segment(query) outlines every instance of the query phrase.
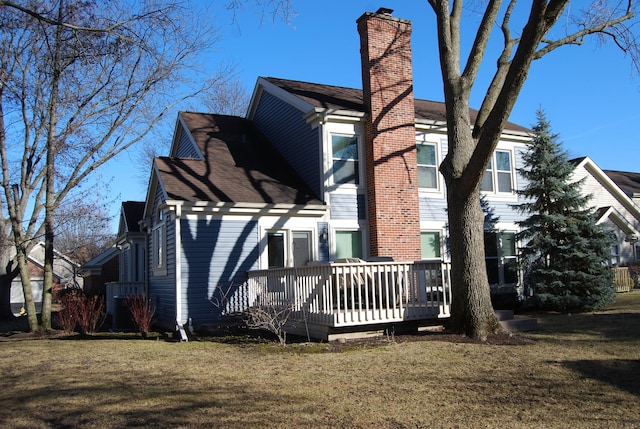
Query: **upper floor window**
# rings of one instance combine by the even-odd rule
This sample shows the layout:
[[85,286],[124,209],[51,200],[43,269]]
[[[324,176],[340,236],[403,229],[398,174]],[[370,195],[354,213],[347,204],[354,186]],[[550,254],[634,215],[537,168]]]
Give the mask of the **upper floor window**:
[[511,152],[508,151],[496,150],[489,162],[480,187],[480,190],[484,192],[511,193],[513,192],[513,182],[512,161]]
[[333,171],[333,181],[335,185],[344,184],[348,184],[359,185],[358,141],[357,136],[332,135],[332,149]]
[[433,143],[418,142],[417,147],[418,180],[418,188],[437,189],[438,187],[437,174],[437,166],[436,145]]

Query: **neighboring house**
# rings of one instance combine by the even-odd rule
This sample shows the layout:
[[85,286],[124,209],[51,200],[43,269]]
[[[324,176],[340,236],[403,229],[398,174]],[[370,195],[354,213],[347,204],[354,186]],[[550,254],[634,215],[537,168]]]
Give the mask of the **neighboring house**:
[[[409,22],[386,14],[366,13],[357,21],[362,43],[363,90],[271,78],[258,78],[246,118],[187,112],[179,113],[169,156],[155,159],[144,211],[144,226],[148,239],[148,293],[155,302],[157,322],[168,326],[211,323],[221,318],[220,294],[235,294],[252,270],[318,266],[347,258],[382,261],[448,260],[445,184],[437,169],[448,150],[444,103],[413,99]],[[514,236],[521,216],[510,206],[519,202],[516,190],[525,185],[516,172],[522,165],[522,155],[531,137],[529,129],[508,123],[480,187],[498,220],[486,237],[487,268],[492,285],[519,287]],[[336,273],[316,271],[315,279],[332,277],[339,283]],[[307,297],[309,309],[319,297]],[[367,295],[367,309],[377,305]],[[376,52],[378,39],[385,52]],[[437,316],[449,312],[443,306]],[[335,298],[333,308],[341,308]]]
[[88,293],[105,296],[107,313],[111,314],[113,309],[113,298],[122,295],[145,292],[146,266],[146,234],[140,230],[140,224],[144,212],[145,202],[127,201],[122,203],[120,214],[117,239],[115,245],[83,265],[81,269],[85,282],[85,289]]
[[640,173],[616,171],[610,170],[603,170],[605,174],[625,192],[625,194],[631,198],[636,204],[640,206]]
[[612,246],[611,255],[611,266],[627,266],[637,262],[640,249],[638,245],[640,234],[640,205],[633,199],[633,195],[640,191],[640,174],[605,171],[602,170],[588,157],[571,160],[575,167],[573,180],[584,180],[581,190],[586,195],[592,195],[590,205],[596,209],[597,222],[605,226],[615,237],[615,242]]
[[84,290],[87,294],[94,295],[105,295],[105,285],[109,282],[117,282],[119,279],[119,259],[120,251],[116,246],[110,248],[83,264],[80,269],[80,273],[84,279]]
[[[54,250],[53,277],[53,292],[70,287],[83,288],[83,280],[79,273],[79,264],[59,252]],[[40,311],[42,300],[44,273],[44,242],[39,242],[30,252],[27,258],[33,295],[37,310]],[[12,281],[10,299],[12,312],[16,315],[20,313],[24,306],[24,297],[22,283],[19,275]]]

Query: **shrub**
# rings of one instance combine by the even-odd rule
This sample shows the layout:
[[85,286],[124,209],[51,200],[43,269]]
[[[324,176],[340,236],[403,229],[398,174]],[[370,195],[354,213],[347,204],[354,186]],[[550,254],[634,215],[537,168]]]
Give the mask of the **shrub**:
[[104,299],[100,296],[87,296],[84,293],[78,301],[77,310],[77,321],[81,334],[91,334],[97,331],[100,326],[104,322],[105,316],[103,309],[104,305]]
[[78,302],[81,297],[78,291],[68,292],[57,297],[57,302],[62,306],[55,316],[55,320],[59,327],[67,333],[73,333],[76,327],[78,318]]
[[152,324],[154,313],[155,315],[155,307],[152,301],[147,298],[145,294],[130,295],[126,298],[127,306],[129,309],[132,318],[138,329],[144,337],[146,337]]
[[80,290],[72,290],[59,295],[57,301],[62,305],[56,316],[56,322],[66,333],[73,333],[77,326],[82,334],[90,334],[96,332],[104,320],[105,315],[103,311],[104,299],[99,296],[91,296],[86,294]]

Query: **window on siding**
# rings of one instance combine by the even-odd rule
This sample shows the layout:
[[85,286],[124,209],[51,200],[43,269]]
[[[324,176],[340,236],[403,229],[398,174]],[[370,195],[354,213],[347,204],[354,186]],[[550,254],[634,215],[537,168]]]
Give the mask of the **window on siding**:
[[501,232],[485,231],[484,237],[485,259],[488,278],[490,284],[514,284],[518,282],[518,276],[516,246],[515,236],[515,232]]
[[362,235],[361,231],[349,231],[344,230],[335,232],[336,244],[336,259],[349,258],[363,258],[362,247]]
[[356,136],[352,136],[332,135],[332,148],[333,170],[333,180],[334,184],[350,184],[359,185],[358,140]]
[[285,253],[285,232],[268,232],[267,235],[267,245],[268,267],[271,268],[275,268],[284,267],[286,258]]
[[158,210],[156,218],[156,224],[153,229],[152,236],[153,234],[153,269],[162,269],[166,268],[166,222],[162,210]]
[[418,184],[420,188],[434,189],[438,189],[436,145],[432,143],[421,143],[423,142],[417,144]]
[[489,162],[481,183],[480,190],[484,192],[511,193],[513,192],[513,177],[511,152],[507,151],[496,151]]
[[421,231],[421,259],[433,259],[441,257],[441,246],[440,233],[436,231]]

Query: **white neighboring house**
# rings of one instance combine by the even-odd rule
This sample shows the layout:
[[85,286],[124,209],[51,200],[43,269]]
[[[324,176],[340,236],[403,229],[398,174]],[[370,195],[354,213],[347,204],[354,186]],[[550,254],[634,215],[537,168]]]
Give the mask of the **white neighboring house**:
[[[582,194],[591,195],[590,205],[596,208],[597,222],[606,226],[615,236],[616,240],[611,249],[611,266],[629,266],[637,262],[640,251],[640,205],[633,198],[633,193],[623,189],[617,182],[622,183],[619,176],[602,170],[588,156],[571,161],[576,166],[572,178],[577,181],[583,179]],[[640,178],[640,174],[634,173],[626,173],[622,176],[634,175]]]
[[[54,264],[53,268],[54,284],[54,290],[69,287],[83,287],[83,279],[79,274],[79,267],[81,266],[64,255],[54,250]],[[42,301],[43,283],[44,251],[44,242],[39,242],[31,251],[28,256],[28,262],[33,293],[37,311],[40,311]],[[12,281],[10,300],[12,313],[19,315],[24,306],[24,297],[20,275]]]

